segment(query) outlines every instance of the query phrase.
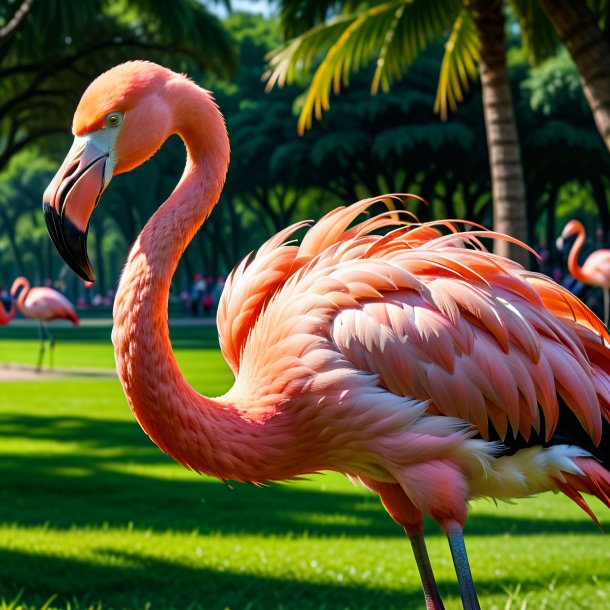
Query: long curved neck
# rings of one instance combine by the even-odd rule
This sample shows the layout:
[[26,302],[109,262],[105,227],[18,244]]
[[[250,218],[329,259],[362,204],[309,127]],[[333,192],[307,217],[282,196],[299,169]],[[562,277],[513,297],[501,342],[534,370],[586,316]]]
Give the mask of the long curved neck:
[[256,480],[256,472],[244,440],[253,436],[256,426],[242,418],[234,406],[221,399],[206,398],[190,387],[184,378],[173,355],[169,334],[167,305],[171,280],[183,251],[219,199],[229,162],[229,145],[225,125],[218,109],[205,92],[188,81],[184,81],[176,95],[179,99],[176,115],[181,117],[175,130],[185,142],[187,153],[185,172],[175,190],[148,222],[132,248],[119,285],[115,302],[113,338],[118,373],[130,406],[145,431],[160,448],[187,467],[219,477],[236,480]]
[[585,240],[585,235],[584,228],[580,227],[578,231],[577,237],[572,247],[568,256],[568,269],[569,271],[575,279],[588,283],[588,279],[584,275],[582,271],[582,267],[579,265],[578,260],[579,255]]
[[[14,281],[11,292],[15,294],[21,287],[22,289],[16,301],[16,305],[19,310],[23,314],[25,314],[26,307],[25,302],[26,299],[31,287],[29,281],[24,277],[19,277]],[[11,319],[15,314],[15,309],[14,304],[11,309],[12,314]]]

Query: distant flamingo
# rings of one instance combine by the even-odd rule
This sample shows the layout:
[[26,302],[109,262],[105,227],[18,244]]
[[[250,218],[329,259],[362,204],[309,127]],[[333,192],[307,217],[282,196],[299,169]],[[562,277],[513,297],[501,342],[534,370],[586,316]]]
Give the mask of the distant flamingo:
[[48,338],[50,347],[50,366],[53,367],[53,352],[55,345],[55,340],[48,328],[48,322],[53,320],[62,319],[70,320],[76,327],[80,322],[74,308],[68,299],[59,292],[49,287],[37,287],[31,288],[28,279],[22,276],[15,279],[11,288],[11,296],[16,297],[17,293],[22,289],[16,302],[20,312],[27,318],[39,320],[40,324],[40,344],[37,371],[41,369],[45,346],[45,338]]
[[0,301],[0,326],[8,324],[14,317],[16,313],[16,310],[14,302],[11,303],[11,309],[7,312],[4,307],[4,306]]
[[568,258],[568,269],[570,273],[574,278],[583,283],[602,288],[604,299],[604,316],[605,324],[608,325],[610,305],[610,249],[599,249],[591,253],[586,259],[582,267],[578,263],[578,257],[585,240],[585,230],[581,222],[577,220],[570,220],[566,225],[560,238],[564,240],[573,235],[578,235],[570,251]]
[[[208,93],[183,76],[148,62],[129,62],[102,74],[85,92],[74,117],[75,144],[42,198],[50,234],[66,261],[85,280],[95,279],[86,253],[86,234],[90,215],[113,174],[123,173],[146,161],[172,133],[181,135],[188,151],[185,171],[174,192],[146,224],[127,260],[115,300],[113,337],[118,373],[132,411],[155,443],[185,467],[224,479],[261,482],[326,470],[343,472],[377,492],[389,513],[407,532],[415,554],[429,610],[443,609],[423,539],[423,517],[427,513],[447,532],[465,609],[479,609],[462,535],[469,500],[480,497],[509,499],[559,489],[592,514],[578,492],[593,493],[610,507],[610,334],[592,312],[572,294],[545,276],[524,270],[518,264],[477,248],[480,234],[513,241],[510,237],[478,231],[440,236],[434,225],[404,225],[387,212],[348,227],[378,200],[372,199],[327,213],[297,244],[290,238],[310,223],[299,223],[279,232],[233,270],[220,302],[218,317],[221,349],[236,377],[233,387],[221,398],[205,398],[188,385],[179,369],[170,344],[167,307],[170,282],[182,253],[219,198],[229,161],[229,144],[222,116]],[[372,231],[395,226],[382,237]],[[436,228],[451,228],[450,223],[438,222]]]

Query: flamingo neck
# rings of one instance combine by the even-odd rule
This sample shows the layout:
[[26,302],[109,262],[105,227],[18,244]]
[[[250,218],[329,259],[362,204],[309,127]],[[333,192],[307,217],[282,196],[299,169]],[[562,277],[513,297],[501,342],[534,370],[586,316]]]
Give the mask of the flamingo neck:
[[587,283],[590,281],[585,277],[582,271],[582,267],[579,265],[578,260],[579,255],[585,240],[584,228],[580,228],[575,241],[569,253],[567,263],[569,271],[573,277],[579,281]]
[[[16,301],[16,306],[21,313],[25,315],[26,306],[25,301],[29,292],[31,288],[29,281],[24,277],[19,277],[14,281],[11,292],[14,295],[21,287],[22,289]],[[15,313],[16,313],[14,304],[11,308],[11,312],[9,312],[10,318],[14,317]]]
[[145,431],[159,447],[185,466],[214,476],[236,480],[253,480],[257,477],[252,467],[248,467],[251,457],[244,446],[245,439],[252,436],[252,424],[243,419],[236,408],[221,399],[206,398],[195,391],[184,379],[173,354],[168,327],[168,298],[171,280],[183,252],[218,200],[222,189],[229,161],[229,143],[222,116],[208,94],[184,79],[174,94],[176,116],[181,117],[174,128],[184,141],[187,152],[186,167],[179,184],[146,225],[132,248],[117,291],[114,309],[113,341],[118,374],[131,409]]

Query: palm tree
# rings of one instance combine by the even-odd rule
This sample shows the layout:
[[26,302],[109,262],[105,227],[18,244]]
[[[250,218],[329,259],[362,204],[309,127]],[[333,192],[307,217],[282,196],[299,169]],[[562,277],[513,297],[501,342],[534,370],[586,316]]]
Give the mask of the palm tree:
[[[313,63],[322,57],[305,95],[298,124],[300,133],[311,126],[313,114],[318,118],[329,106],[331,88],[336,93],[349,82],[349,75],[376,57],[376,65],[372,82],[372,92],[387,91],[393,80],[399,78],[420,53],[431,43],[447,35],[435,106],[443,118],[462,100],[470,81],[480,72],[492,184],[494,229],[527,241],[526,200],[519,144],[508,78],[504,37],[505,17],[503,0],[387,0],[383,1],[281,0],[281,8],[285,32],[293,37],[271,55],[268,87],[293,82],[311,70]],[[529,0],[511,0],[512,8],[526,30],[523,43],[531,59],[539,59],[555,48],[554,39],[548,35],[550,28],[540,8],[532,8]],[[525,251],[509,243],[497,242],[495,251],[527,265],[528,256]],[[329,12],[338,5],[342,9],[328,19]]]
[[610,152],[610,44],[608,40],[608,32],[604,33],[600,27],[600,22],[606,29],[610,27],[609,11],[610,7],[606,0],[595,0],[588,2],[581,0],[539,0],[554,26],[559,37],[568,49],[579,71],[582,87],[599,132]]

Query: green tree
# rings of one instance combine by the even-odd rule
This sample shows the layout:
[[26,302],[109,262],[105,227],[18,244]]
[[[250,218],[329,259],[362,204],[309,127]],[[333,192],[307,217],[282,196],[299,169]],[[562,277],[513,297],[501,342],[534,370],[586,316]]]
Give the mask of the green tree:
[[67,131],[76,102],[86,85],[99,73],[115,64],[128,59],[156,59],[176,68],[190,66],[227,75],[235,68],[235,55],[233,45],[219,21],[208,12],[204,5],[196,0],[87,0],[26,0],[21,3],[0,2],[0,172],[5,167],[13,155],[42,137]]
[[[341,87],[348,84],[350,72],[357,71],[375,57],[376,63],[372,81],[372,91],[388,90],[392,82],[401,76],[423,49],[449,32],[440,73],[436,106],[443,116],[462,99],[470,79],[480,72],[492,184],[495,229],[527,240],[525,191],[518,137],[509,84],[504,36],[505,16],[503,0],[408,0],[321,2],[302,0],[282,0],[281,5],[284,28],[290,39],[272,55],[269,85],[296,81],[311,70],[314,62],[322,57],[303,101],[299,124],[301,132],[310,125],[314,114],[319,118],[323,110],[328,110],[331,87],[337,94]],[[525,28],[523,42],[532,58],[540,58],[554,48],[554,38],[549,35],[550,27],[540,9],[534,9],[524,0],[512,0],[511,6]],[[523,250],[505,242],[495,244],[498,252],[526,263],[527,257]],[[338,5],[341,11],[329,18],[329,10]]]
[[[597,212],[598,223],[602,228],[607,243],[610,236],[610,212],[608,204],[608,193],[610,169],[610,157],[587,108],[587,104],[579,80],[579,74],[567,52],[563,51],[530,71],[521,82],[521,104],[520,108],[521,130],[524,134],[523,147],[532,225],[536,225],[540,219],[544,219],[539,235],[550,254],[551,262],[559,259],[555,247],[555,240],[563,226],[557,226],[558,214],[557,204],[563,191],[570,185],[577,185]],[[577,216],[583,213],[575,203],[570,216]]]
[[[0,186],[0,234],[6,248],[0,248],[0,263],[9,275],[33,273],[34,269],[28,266],[28,255],[37,254],[33,257],[40,262],[40,273],[45,277],[51,275],[53,262],[58,260],[53,249],[44,249],[51,242],[45,234],[46,228],[40,214],[40,195],[54,174],[54,164],[34,150],[29,150],[14,158],[5,171]],[[36,272],[35,278],[42,279]]]
[[594,118],[595,122],[608,150],[610,150],[610,5],[606,0],[539,0],[553,24],[558,35],[569,51],[578,69],[584,93]]

